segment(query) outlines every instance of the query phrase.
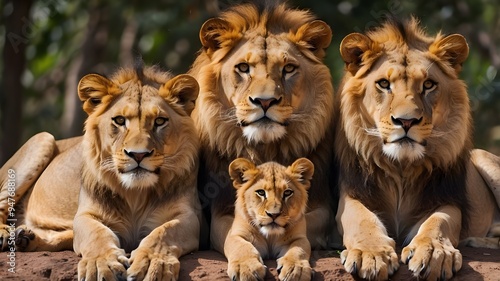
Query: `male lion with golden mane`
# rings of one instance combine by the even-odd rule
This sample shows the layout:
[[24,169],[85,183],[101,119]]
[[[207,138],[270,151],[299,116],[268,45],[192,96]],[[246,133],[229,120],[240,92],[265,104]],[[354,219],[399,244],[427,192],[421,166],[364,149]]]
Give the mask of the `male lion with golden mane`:
[[[36,136],[25,144],[2,168],[2,191],[0,200],[3,223],[12,218],[6,211],[9,202],[5,192],[8,188],[8,180],[4,177],[9,169],[19,174],[14,199],[24,204],[24,216],[17,217],[20,224],[16,230],[2,227],[3,246],[14,247],[18,250],[33,251],[73,249],[83,256],[78,266],[78,280],[113,280],[127,277],[134,280],[154,280],[177,279],[179,272],[179,257],[198,248],[201,212],[196,185],[199,144],[195,127],[190,115],[199,91],[198,82],[189,75],[174,76],[155,67],[139,67],[119,70],[111,79],[93,73],[82,78],[78,87],[79,96],[88,115],[85,125],[85,133],[83,137],[55,142],[52,136],[46,133]],[[16,234],[11,245],[10,234],[13,230]],[[15,208],[22,215],[20,205]],[[125,255],[131,252],[130,259]]]
[[327,24],[314,18],[312,14],[306,11],[288,8],[285,4],[273,4],[266,0],[266,4],[244,4],[233,6],[215,18],[206,21],[200,31],[200,39],[203,46],[190,71],[200,84],[200,93],[192,116],[199,131],[202,149],[200,170],[199,190],[203,205],[211,204],[211,241],[214,248],[222,253],[227,233],[233,221],[235,195],[227,171],[230,161],[242,156],[258,164],[272,160],[286,166],[301,157],[308,157],[317,168],[310,188],[309,204],[306,214],[309,240],[314,247],[325,246],[327,234],[333,227],[329,220],[333,221],[330,193],[329,167],[332,160],[333,89],[329,70],[322,61],[331,40],[331,30]]
[[341,43],[340,51],[347,70],[340,89],[340,114],[335,146],[340,168],[340,198],[337,221],[346,248],[341,254],[341,259],[347,271],[369,280],[385,280],[399,268],[395,247],[402,246],[401,259],[417,277],[430,280],[449,280],[462,266],[462,256],[456,248],[461,238],[486,234],[498,210],[494,198],[474,164],[491,169],[482,171],[485,176],[497,174],[497,178],[489,183],[500,188],[500,160],[495,156],[479,150],[472,152],[470,105],[465,84],[458,77],[462,64],[468,56],[468,46],[463,36],[457,34],[428,37],[415,18],[406,23],[389,20],[380,27],[364,34],[354,33],[346,36]]
[[258,165],[245,158],[239,158],[230,163],[229,172],[234,186],[237,191],[235,207],[235,218],[227,237],[224,250],[224,254],[228,260],[228,274],[231,280],[264,280],[266,273],[266,267],[263,263],[262,258],[277,258],[277,266],[279,274],[279,280],[311,280],[312,270],[309,261],[311,248],[306,235],[306,227],[305,212],[307,205],[310,181],[314,172],[314,165],[306,158],[300,158],[287,167],[274,162],[268,162]]

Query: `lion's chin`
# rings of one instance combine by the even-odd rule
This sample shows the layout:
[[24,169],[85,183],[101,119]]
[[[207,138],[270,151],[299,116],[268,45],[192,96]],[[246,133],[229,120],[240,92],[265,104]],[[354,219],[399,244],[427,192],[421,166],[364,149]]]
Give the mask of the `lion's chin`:
[[400,162],[413,162],[424,158],[425,154],[425,147],[421,144],[414,142],[405,141],[403,142],[397,142],[387,143],[383,145],[383,152],[385,155],[393,160],[397,160]]
[[119,177],[120,177],[121,182],[124,187],[129,189],[138,188],[146,188],[150,187],[154,185],[158,182],[159,177],[157,173],[152,172],[142,169],[135,169],[131,171],[124,173],[120,173]]
[[275,223],[273,223],[263,226],[260,227],[260,231],[265,237],[274,236],[280,236],[284,234],[285,232],[285,228]]
[[270,143],[278,140],[282,138],[286,135],[286,131],[285,126],[272,122],[261,123],[256,123],[243,127],[243,134],[249,143]]

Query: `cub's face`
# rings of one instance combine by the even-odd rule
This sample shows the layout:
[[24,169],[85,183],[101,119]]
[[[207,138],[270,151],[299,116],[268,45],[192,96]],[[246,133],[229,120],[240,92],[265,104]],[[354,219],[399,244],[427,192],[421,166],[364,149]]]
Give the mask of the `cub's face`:
[[231,177],[234,185],[237,190],[236,212],[241,214],[266,237],[273,235],[283,235],[288,228],[303,218],[307,204],[307,193],[314,170],[313,164],[308,160],[304,158],[300,158],[289,167],[285,167],[274,162],[268,162],[257,166],[248,160],[243,158],[238,158],[231,163],[229,168]]
[[192,77],[185,75],[179,76],[162,85],[155,83],[144,84],[136,79],[130,80],[121,84],[117,84],[101,76],[85,76],[80,83],[81,93],[85,101],[94,104],[88,111],[90,115],[87,121],[85,139],[93,142],[96,164],[102,176],[117,180],[124,188],[145,188],[158,184],[160,179],[173,168],[170,160],[183,153],[192,153],[185,150],[186,138],[195,137],[193,124],[185,103],[193,103],[198,93],[197,83]]

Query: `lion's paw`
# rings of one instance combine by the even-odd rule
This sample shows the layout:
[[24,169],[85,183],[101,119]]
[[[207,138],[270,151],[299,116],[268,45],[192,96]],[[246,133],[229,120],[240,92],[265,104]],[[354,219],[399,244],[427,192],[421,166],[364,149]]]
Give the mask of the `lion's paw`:
[[311,280],[312,276],[312,269],[308,260],[298,260],[286,257],[282,257],[277,260],[277,269],[279,273],[279,280],[294,280],[307,281]]
[[369,280],[387,280],[399,267],[398,257],[393,247],[389,246],[376,246],[364,249],[347,249],[341,252],[341,261],[347,272]]
[[22,225],[17,228],[15,232],[15,240],[16,250],[19,251],[26,251],[30,245],[31,241],[33,241],[34,240],[36,236],[34,232],[26,226]]
[[263,263],[263,261],[255,258],[250,258],[243,261],[230,261],[228,264],[228,268],[227,272],[232,281],[243,280],[263,280],[266,274],[267,268]]
[[403,248],[400,260],[408,265],[409,270],[413,272],[415,276],[421,279],[434,280],[448,280],[462,267],[462,256],[459,250],[455,249],[448,238],[435,239],[428,237],[418,237],[417,235],[407,247]]
[[126,280],[126,269],[129,265],[128,259],[125,255],[125,252],[121,249],[110,249],[107,253],[96,256],[83,256],[78,265],[78,280],[92,281],[97,280]]
[[9,249],[9,246],[14,246],[14,243],[12,242],[9,243],[10,240],[11,242],[11,231],[13,231],[13,228],[10,226],[4,224],[0,224],[0,252],[3,251],[5,251]]
[[150,249],[141,249],[139,248],[132,252],[130,260],[131,265],[127,272],[127,280],[163,280],[167,281],[172,280],[177,280],[179,275],[180,267],[180,263],[177,257],[171,255],[159,253],[155,253]]

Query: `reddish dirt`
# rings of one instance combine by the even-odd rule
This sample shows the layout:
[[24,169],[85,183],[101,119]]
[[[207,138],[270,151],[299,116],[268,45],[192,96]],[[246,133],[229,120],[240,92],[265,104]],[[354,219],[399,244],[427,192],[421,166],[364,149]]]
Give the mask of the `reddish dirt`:
[[[77,280],[77,265],[79,258],[70,251],[52,253],[45,252],[23,253],[16,253],[15,263],[16,261],[15,274],[8,271],[10,267],[8,253],[0,253],[0,280]],[[475,281],[473,280],[500,281],[500,250],[467,248],[460,248],[463,256],[463,265],[461,269],[453,280]],[[202,251],[181,257],[181,270],[179,280],[229,280],[226,274],[227,263],[223,255],[212,251]],[[343,269],[337,252],[313,252],[312,263],[315,273],[313,280],[359,280],[354,278]],[[415,280],[403,264],[396,274],[390,280]],[[276,262],[269,260],[265,262],[269,269],[266,280],[277,280]]]

